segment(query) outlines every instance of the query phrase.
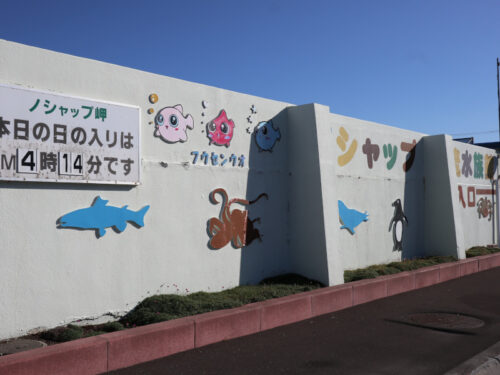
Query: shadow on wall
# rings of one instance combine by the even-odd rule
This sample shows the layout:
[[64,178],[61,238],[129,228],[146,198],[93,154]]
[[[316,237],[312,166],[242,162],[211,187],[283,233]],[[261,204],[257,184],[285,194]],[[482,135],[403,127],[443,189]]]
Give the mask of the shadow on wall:
[[[422,256],[422,251],[425,245],[424,238],[424,208],[425,190],[424,169],[423,142],[421,138],[411,151],[407,152],[406,160],[403,168],[406,170],[404,193],[404,199],[399,202],[395,199],[393,203],[394,208],[394,212],[389,230],[392,231],[393,241],[393,251],[401,251],[401,259],[404,260]],[[406,144],[406,150],[410,148],[409,144]],[[403,215],[408,219],[404,220]]]
[[258,112],[255,116],[255,120],[252,125],[251,143],[248,159],[248,175],[246,200],[253,201],[261,195],[266,194],[268,199],[261,199],[253,204],[246,206],[248,217],[246,232],[246,245],[241,250],[240,277],[240,285],[255,284],[267,277],[290,272],[290,258],[288,254],[288,195],[287,191],[288,172],[286,134],[287,116],[286,108],[271,119],[259,118]]
[[0,189],[7,189],[38,190],[58,190],[89,191],[95,191],[97,195],[102,192],[111,191],[129,191],[135,188],[135,185],[126,185],[104,184],[71,183],[51,182],[46,182],[4,181],[0,181]]

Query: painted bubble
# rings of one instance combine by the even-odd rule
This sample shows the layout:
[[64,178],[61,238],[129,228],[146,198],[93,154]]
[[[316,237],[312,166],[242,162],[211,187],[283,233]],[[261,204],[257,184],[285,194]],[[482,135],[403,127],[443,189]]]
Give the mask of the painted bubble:
[[154,93],[149,95],[149,100],[151,104],[155,104],[158,100],[158,95]]

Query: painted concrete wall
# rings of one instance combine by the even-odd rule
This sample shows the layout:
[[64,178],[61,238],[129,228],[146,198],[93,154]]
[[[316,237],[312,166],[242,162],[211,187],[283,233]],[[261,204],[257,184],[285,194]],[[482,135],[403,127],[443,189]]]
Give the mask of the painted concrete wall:
[[[67,95],[140,107],[141,156],[141,184],[137,186],[26,182],[0,182],[0,225],[2,236],[0,271],[0,338],[13,337],[40,327],[48,328],[82,319],[90,322],[120,316],[145,297],[161,293],[188,293],[196,291],[218,291],[239,285],[254,283],[273,275],[296,272],[330,285],[342,283],[344,270],[434,253],[451,254],[463,257],[466,247],[493,242],[493,217],[478,217],[479,196],[486,198],[489,179],[459,175],[455,171],[455,153],[492,155],[491,151],[473,146],[457,144],[446,136],[427,137],[423,134],[333,114],[325,106],[314,104],[296,106],[99,62],[38,49],[0,40],[0,84],[47,91]],[[110,229],[99,239],[93,230],[78,230],[56,227],[58,218],[74,210],[89,207],[97,196],[110,201],[108,205],[136,210],[149,204],[142,229],[129,225],[120,234]],[[226,238],[210,228],[223,227],[220,196],[215,196],[219,203],[210,201],[210,192],[222,187],[231,199],[258,200],[250,204],[233,203],[230,212],[237,228],[237,215],[246,213],[253,226],[246,228],[245,247],[232,246],[243,238],[234,232]],[[186,130],[187,138],[184,142],[166,142],[161,133],[155,136],[155,120],[165,107],[171,107],[182,104],[182,117],[193,117],[194,128]],[[234,124],[234,133],[227,147],[210,142],[207,125],[220,114],[222,109]],[[404,217],[402,240],[397,246],[393,237],[397,199]],[[458,192],[461,185],[466,190],[473,185],[476,199],[464,208]],[[270,141],[256,136],[256,125],[266,121]],[[339,211],[339,200],[346,206]]]
[[[0,226],[2,234],[0,276],[3,287],[0,293],[0,337],[16,336],[36,327],[51,327],[81,318],[94,318],[109,312],[113,315],[124,313],[145,297],[158,293],[185,293],[198,290],[217,291],[242,284],[258,282],[265,277],[292,271],[288,248],[287,148],[286,109],[288,104],[255,97],[99,62],[38,49],[0,40],[0,83],[54,92],[62,94],[139,106],[141,110],[141,139],[142,183],[138,187],[123,186],[0,182]],[[235,249],[230,244],[217,251],[208,248],[207,220],[219,217],[221,205],[210,203],[209,192],[220,187],[226,190],[230,199],[237,198],[252,200],[264,192],[269,196],[247,206],[250,219],[262,218],[254,224],[262,236],[262,243],[257,239],[244,249]],[[138,229],[130,225],[120,235],[109,229],[99,240],[92,230],[57,229],[56,220],[68,212],[89,206],[98,195],[114,206],[128,205],[133,211],[150,204],[143,228]],[[194,129],[187,131],[188,141],[169,144],[154,135],[154,126],[150,123],[162,107],[182,104],[184,115],[190,114],[194,120]],[[229,147],[210,145],[205,125],[223,109],[235,124],[235,132]],[[282,135],[271,152],[259,150],[252,133],[257,123],[271,119]],[[199,159],[204,151],[220,155],[215,166],[209,155],[207,165]],[[220,154],[237,156],[235,166],[228,160],[223,167]],[[152,105],[148,99],[151,93],[157,94],[159,100]],[[241,154],[245,157],[244,166],[239,167]],[[200,153],[196,165],[192,152]],[[245,206],[234,204],[233,208],[244,210]]]
[[437,255],[453,255],[461,258],[465,258],[465,252],[459,252],[457,241],[457,232],[454,221],[449,219],[454,216],[454,208],[452,204],[451,186],[449,162],[447,158],[447,148],[450,137],[442,135],[438,135],[423,138],[423,152],[424,156],[425,180],[424,207],[425,211],[424,238],[424,244],[423,248],[426,255],[436,254]]
[[[423,244],[421,235],[424,215],[421,203],[423,199],[423,157],[419,143],[423,136],[422,134],[332,114],[328,120],[330,132],[323,137],[329,141],[324,155],[330,159],[331,169],[335,171],[334,182],[336,190],[335,198],[329,204],[330,209],[339,212],[338,205],[340,200],[348,209],[367,214],[367,221],[358,221],[352,231],[346,228],[341,229],[341,218],[332,220],[330,229],[336,231],[338,236],[339,258],[343,269],[353,269],[375,264],[410,258],[418,254]],[[409,223],[403,223],[403,250],[395,250],[391,222],[395,209],[393,204],[398,198]],[[411,145],[414,140],[416,144],[415,156],[408,171],[403,170],[411,154],[402,150],[402,143]]]
[[498,218],[495,207],[496,202],[494,181],[498,179],[498,173],[494,173],[494,178],[488,178],[488,169],[495,165],[495,150],[453,141],[448,137],[446,141],[446,149],[450,179],[451,201],[453,206],[454,218],[453,222],[456,227],[457,245],[459,256],[463,257],[466,250],[473,246],[497,243],[496,232]]
[[318,147],[319,136],[317,132],[318,126],[316,115],[321,108],[314,104],[310,104],[289,109],[289,127],[290,135],[288,139],[290,180],[288,185],[290,221],[290,250],[293,269],[299,273],[327,284],[330,280],[327,259],[327,246],[326,242],[328,235],[325,226],[323,205],[323,196],[321,191],[319,162],[320,158]]

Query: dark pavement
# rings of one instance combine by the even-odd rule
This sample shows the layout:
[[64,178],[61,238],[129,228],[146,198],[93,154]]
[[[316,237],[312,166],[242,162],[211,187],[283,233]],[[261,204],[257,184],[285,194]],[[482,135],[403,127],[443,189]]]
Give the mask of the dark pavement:
[[[170,374],[174,375],[227,374],[408,374],[442,374],[491,346],[500,340],[500,267],[429,287],[379,300],[283,327],[185,352],[110,373],[123,375],[134,374]],[[485,325],[477,328],[465,325],[458,327],[449,321],[443,322],[449,325],[442,329],[422,327],[421,322],[410,324],[408,315],[422,312],[459,314],[483,320]],[[439,315],[434,314],[428,318],[432,320]],[[423,322],[427,326],[433,322]]]

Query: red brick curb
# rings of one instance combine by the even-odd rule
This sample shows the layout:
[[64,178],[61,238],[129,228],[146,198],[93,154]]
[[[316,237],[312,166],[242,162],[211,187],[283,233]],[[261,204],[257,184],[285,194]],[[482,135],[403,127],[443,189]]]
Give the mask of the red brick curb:
[[202,346],[251,334],[292,323],[389,296],[433,285],[467,275],[500,266],[500,253],[419,269],[393,275],[358,281],[252,304],[233,309],[212,312],[83,339],[11,355],[0,358],[0,375],[91,375],[126,367]]

